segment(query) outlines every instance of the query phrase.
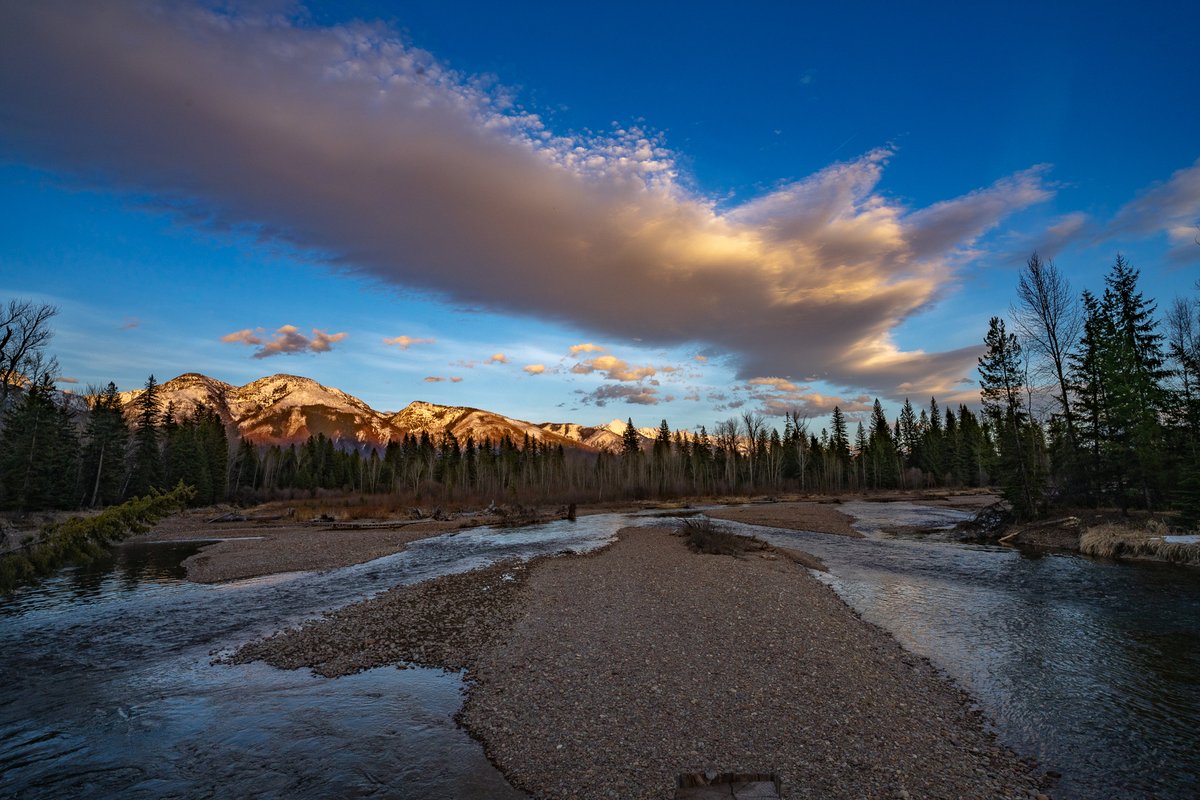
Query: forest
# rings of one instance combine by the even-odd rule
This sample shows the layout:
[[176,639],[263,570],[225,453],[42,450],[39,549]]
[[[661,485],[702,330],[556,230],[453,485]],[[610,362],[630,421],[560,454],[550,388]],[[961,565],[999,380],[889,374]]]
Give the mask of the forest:
[[1164,314],[1138,288],[1139,272],[1119,255],[1099,286],[1076,294],[1053,263],[1033,254],[1020,272],[1015,305],[990,321],[979,362],[980,404],[942,407],[936,398],[903,404],[893,420],[877,399],[871,412],[854,419],[835,406],[825,428],[797,411],[786,414],[780,429],[752,411],[692,431],[672,430],[664,419],[652,443],[645,443],[630,423],[620,449],[591,454],[533,440],[458,440],[452,435],[411,434],[365,453],[318,435],[294,446],[262,445],[237,437],[211,408],[163,405],[154,376],[126,409],[114,384],[73,395],[56,389],[57,363],[48,351],[55,308],[14,299],[0,309],[0,417],[0,508],[15,512],[103,507],[181,484],[194,488],[193,505],[340,493],[394,495],[397,502],[578,502],[783,492],[828,493],[943,487],[998,486],[1020,518],[1035,518],[1062,507],[1176,508],[1181,528],[1194,528],[1200,520],[1200,297],[1175,298]]

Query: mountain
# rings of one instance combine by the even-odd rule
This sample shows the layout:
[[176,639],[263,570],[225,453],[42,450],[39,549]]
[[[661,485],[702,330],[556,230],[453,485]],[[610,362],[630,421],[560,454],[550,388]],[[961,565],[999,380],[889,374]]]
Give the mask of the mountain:
[[[573,423],[541,423],[540,428],[567,438],[596,450],[606,449],[620,452],[622,445],[622,437],[629,423],[615,419],[605,425],[597,427],[588,427]],[[637,428],[643,447],[654,440],[658,432],[656,428]]]
[[[587,427],[572,423],[532,423],[477,408],[439,405],[416,400],[397,413],[378,412],[353,395],[300,376],[280,374],[265,377],[239,387],[198,373],[185,373],[159,386],[163,408],[173,402],[176,415],[187,416],[198,402],[213,408],[231,432],[258,444],[296,444],[320,433],[344,446],[366,448],[384,446],[390,440],[401,440],[406,433],[420,435],[423,431],[436,440],[448,431],[461,441],[472,435],[477,442],[486,439],[496,440],[506,435],[519,444],[527,436],[533,440],[582,450],[619,449],[626,423],[618,419],[599,427]],[[121,393],[126,413],[132,419],[137,416],[133,403],[144,390]],[[652,440],[656,429],[638,429],[646,441]]]

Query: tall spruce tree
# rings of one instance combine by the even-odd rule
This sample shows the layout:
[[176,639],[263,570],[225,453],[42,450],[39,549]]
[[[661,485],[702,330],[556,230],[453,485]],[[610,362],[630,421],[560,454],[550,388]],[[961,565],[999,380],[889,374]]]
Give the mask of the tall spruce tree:
[[89,403],[90,411],[85,431],[85,443],[82,455],[82,474],[85,503],[92,507],[120,502],[127,467],[126,458],[129,436],[129,431],[116,385],[110,382],[102,391],[92,393]]
[[76,507],[80,499],[76,496],[78,472],[78,439],[67,403],[58,401],[52,377],[46,373],[39,381],[26,389],[18,402],[4,412],[4,430],[0,437],[0,500],[4,507],[25,511]]
[[1028,420],[1023,406],[1024,374],[1020,344],[1014,334],[1006,333],[1003,319],[992,317],[985,340],[986,352],[978,361],[983,409],[997,431],[997,445],[999,449],[999,477],[1003,493],[1019,516],[1029,518],[1037,514],[1041,504],[1041,487],[1031,439],[1032,422]]
[[165,487],[160,424],[162,415],[159,388],[154,376],[150,374],[141,394],[133,401],[137,423],[133,436],[133,447],[126,496],[145,496],[152,489]]

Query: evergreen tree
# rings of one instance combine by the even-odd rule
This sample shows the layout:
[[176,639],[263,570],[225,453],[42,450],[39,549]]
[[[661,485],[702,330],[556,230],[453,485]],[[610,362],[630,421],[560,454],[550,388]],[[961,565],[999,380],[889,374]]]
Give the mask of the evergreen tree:
[[161,446],[161,408],[158,385],[153,375],[150,375],[141,394],[133,401],[138,425],[133,434],[133,450],[127,490],[124,496],[143,496],[149,494],[151,489],[164,487],[164,469]]
[[1139,273],[1119,256],[1107,277],[1103,305],[1112,322],[1115,339],[1112,343],[1113,353],[1109,363],[1117,368],[1110,377],[1108,398],[1114,463],[1122,467],[1122,482],[1139,495],[1146,508],[1152,507],[1159,477],[1164,442],[1160,416],[1166,404],[1163,382],[1168,374],[1162,347],[1163,339],[1154,316],[1156,305],[1145,299],[1137,287]]
[[129,431],[116,385],[110,382],[101,392],[94,393],[90,402],[90,411],[85,432],[85,443],[82,455],[83,494],[86,504],[92,507],[120,502],[126,471],[126,455],[129,437]]
[[1024,375],[1020,345],[1015,335],[1006,332],[1003,319],[992,317],[985,340],[986,352],[979,360],[981,395],[984,410],[997,430],[1000,478],[1003,493],[1019,516],[1028,518],[1036,515],[1041,505],[1041,488],[1030,441],[1032,424],[1027,418],[1023,405]]
[[5,507],[23,511],[75,507],[78,503],[76,492],[78,441],[68,407],[57,403],[52,376],[47,374],[24,392],[20,400],[4,412],[4,430],[0,436],[0,499]]
[[631,417],[629,418],[625,429],[622,434],[622,441],[621,454],[627,460],[635,458],[640,452],[640,436],[637,430],[633,425]]

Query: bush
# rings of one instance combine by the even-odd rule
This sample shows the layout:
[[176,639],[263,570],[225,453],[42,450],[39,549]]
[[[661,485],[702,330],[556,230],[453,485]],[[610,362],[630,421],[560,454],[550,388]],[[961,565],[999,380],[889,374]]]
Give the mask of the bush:
[[707,518],[695,517],[682,520],[677,532],[684,537],[689,548],[695,552],[707,554],[738,556],[748,552],[754,552],[766,549],[769,545],[758,539],[737,535],[719,527]]
[[150,494],[106,509],[93,517],[74,517],[62,522],[44,526],[39,537],[22,549],[0,556],[0,594],[8,594],[20,586],[52,572],[69,561],[86,562],[104,554],[108,545],[149,529],[157,520],[186,507],[195,494],[195,489],[182,483],[169,492],[152,490]]

